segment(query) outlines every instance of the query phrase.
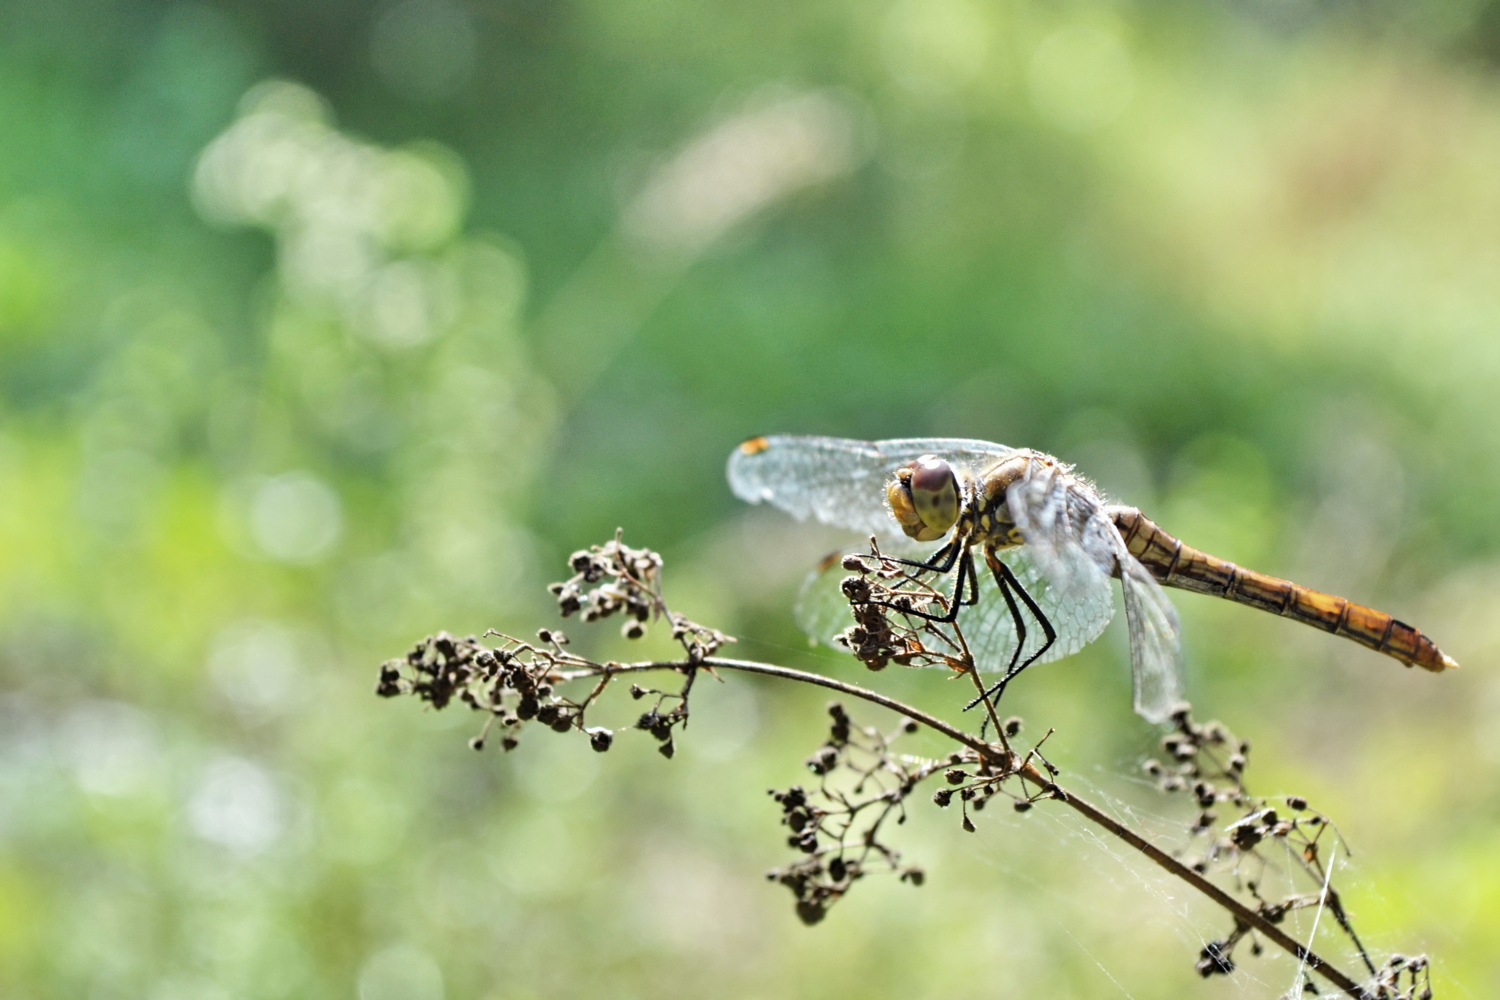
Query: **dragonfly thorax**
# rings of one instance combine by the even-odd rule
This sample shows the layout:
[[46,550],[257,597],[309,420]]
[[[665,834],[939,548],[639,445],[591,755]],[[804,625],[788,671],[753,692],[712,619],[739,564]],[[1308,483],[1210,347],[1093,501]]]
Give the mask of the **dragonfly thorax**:
[[973,524],[971,529],[975,542],[991,545],[996,548],[1005,548],[1022,544],[1020,533],[1012,518],[1007,501],[1007,492],[1011,485],[1026,475],[1031,461],[1026,455],[1015,455],[984,471],[974,485],[971,509]]

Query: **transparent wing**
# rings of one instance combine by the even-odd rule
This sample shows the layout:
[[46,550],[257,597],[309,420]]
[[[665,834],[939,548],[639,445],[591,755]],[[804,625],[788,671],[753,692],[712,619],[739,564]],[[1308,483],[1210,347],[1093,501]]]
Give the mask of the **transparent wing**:
[[1091,488],[1058,465],[1034,458],[1025,474],[1006,490],[1007,506],[1025,544],[1026,551],[1053,588],[1066,592],[1078,589],[1083,596],[1095,592],[1114,571],[1115,559],[1114,539],[1119,535],[1101,509],[1101,504]]
[[[1023,547],[998,553],[1057,631],[1057,640],[1038,662],[1047,662],[1071,655],[1098,637],[1112,617],[1113,605],[1107,576],[1097,576],[1092,587],[1076,586],[1065,592],[1053,587]],[[1017,635],[1009,608],[982,559],[976,558],[976,568],[980,575],[978,604],[960,612],[959,624],[980,669],[1001,672],[1008,668],[1015,650]],[[840,556],[831,556],[806,578],[795,609],[796,624],[809,636],[832,646],[834,637],[854,623],[848,604],[839,587],[848,572],[842,569]],[[1026,631],[1022,660],[1040,648],[1046,637],[1023,607]],[[956,571],[928,578],[946,591],[954,585]],[[916,547],[900,552],[883,546],[883,551],[912,558]]]
[[1118,570],[1122,585],[1131,653],[1135,711],[1151,722],[1164,722],[1182,695],[1180,625],[1174,608],[1156,580],[1129,552],[1092,489],[1062,468],[1036,461],[1025,476],[1007,491],[1008,506],[1026,544],[1025,548],[1054,588],[1078,601],[1095,590]]
[[[1057,587],[1035,559],[1029,545],[997,552],[1041,610],[1056,632],[1056,641],[1036,662],[1049,662],[1074,654],[1098,637],[1112,618],[1114,607],[1108,576],[1101,574],[1075,580],[1066,588]],[[966,638],[980,670],[1003,671],[1009,668],[1016,644],[1016,631],[1010,610],[982,559],[976,556],[976,567],[982,578],[978,604],[960,617]],[[1042,630],[1022,605],[1021,611],[1026,629],[1025,642],[1019,662],[1023,662],[1046,642]]]
[[1182,664],[1179,621],[1174,608],[1164,591],[1145,567],[1125,550],[1122,540],[1119,550],[1119,561],[1131,655],[1135,711],[1150,722],[1159,723],[1167,721],[1172,710],[1182,697]]
[[822,522],[886,538],[902,537],[898,526],[888,513],[884,486],[895,469],[926,454],[934,454],[964,468],[986,467],[1016,450],[981,440],[945,438],[908,438],[872,442],[824,437],[780,435],[750,439],[734,451],[728,460],[727,477],[735,495],[752,503],[768,502],[802,520],[812,516]]

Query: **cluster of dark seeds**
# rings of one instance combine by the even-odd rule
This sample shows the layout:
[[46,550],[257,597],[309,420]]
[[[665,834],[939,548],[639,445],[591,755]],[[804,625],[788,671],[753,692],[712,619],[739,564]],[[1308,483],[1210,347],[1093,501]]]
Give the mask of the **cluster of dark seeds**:
[[381,667],[376,693],[384,697],[410,694],[440,710],[456,699],[474,710],[489,713],[483,732],[470,741],[473,749],[483,749],[492,727],[501,729],[501,745],[507,751],[516,747],[520,730],[531,721],[563,734],[574,729],[587,733],[594,749],[603,752],[611,746],[613,735],[607,728],[583,726],[586,705],[572,700],[558,691],[559,670],[569,659],[563,648],[569,640],[559,631],[542,629],[535,644],[500,635],[501,644],[487,647],[472,635],[461,639],[442,631],[415,644],[404,659],[388,661]]
[[884,607],[872,602],[872,587],[867,567],[860,557],[851,555],[844,557],[843,568],[857,574],[845,577],[841,583],[841,591],[850,604],[856,623],[838,636],[838,642],[843,645],[871,671],[882,671],[901,650]]
[[[1013,782],[1019,773],[1035,762],[1050,775],[1057,776],[1058,770],[1041,755],[1040,747],[1051,734],[1051,730],[1017,763],[1014,757],[1010,766],[999,769],[970,749],[950,754],[943,775],[948,787],[938,789],[932,796],[934,803],[945,809],[957,798],[962,808],[962,828],[968,832],[975,832],[976,828],[969,812],[982,812],[993,797],[1000,795],[1010,800],[1012,809],[1018,813],[1026,813],[1041,799],[1059,797],[1061,793],[1054,787],[1045,785],[1030,790],[1025,782]],[[1002,723],[1002,731],[1008,739],[1018,736],[1022,728],[1022,719],[1013,716]],[[1020,785],[1019,793],[1011,788],[1016,784]]]
[[[1250,745],[1237,739],[1219,722],[1196,723],[1186,706],[1172,714],[1173,731],[1160,742],[1165,760],[1149,759],[1142,766],[1165,793],[1190,793],[1199,811],[1190,828],[1189,846],[1182,858],[1199,874],[1219,869],[1232,870],[1241,881],[1242,889],[1255,900],[1258,913],[1272,924],[1280,924],[1290,912],[1323,905],[1356,947],[1370,975],[1377,971],[1354,930],[1339,895],[1327,878],[1323,853],[1324,838],[1333,828],[1327,817],[1311,809],[1304,797],[1294,795],[1279,797],[1280,810],[1266,799],[1250,795],[1244,783]],[[1318,890],[1274,900],[1262,898],[1260,880],[1249,873],[1270,868],[1273,859],[1262,852],[1269,845],[1280,847],[1275,858],[1292,858]],[[1259,955],[1263,949],[1252,928],[1239,923],[1228,937],[1207,943],[1194,966],[1203,977],[1234,972],[1233,952],[1242,939],[1250,938],[1252,954]],[[1239,816],[1220,828],[1218,807],[1232,806]]]
[[[1429,961],[1426,955],[1410,956],[1394,954],[1383,964],[1370,988],[1377,1000],[1431,1000],[1433,993],[1430,984],[1430,974]],[[1404,978],[1407,985],[1401,985]]]
[[[605,727],[585,725],[585,715],[618,671],[626,669],[617,664],[599,664],[567,651],[568,639],[561,631],[542,629],[533,643],[491,631],[483,638],[498,637],[498,644],[490,647],[473,635],[461,639],[444,632],[419,641],[403,658],[382,663],[375,693],[384,696],[412,695],[440,710],[456,700],[488,715],[483,729],[470,745],[482,750],[492,729],[499,727],[504,750],[515,748],[522,727],[534,722],[561,733],[575,730],[586,734],[594,750],[604,753],[613,745],[614,733]],[[734,638],[668,611],[660,596],[661,557],[653,551],[625,546],[618,532],[613,540],[570,555],[571,579],[549,586],[564,616],[576,614],[589,623],[620,614],[626,615],[625,636],[639,639],[649,618],[664,616],[671,622],[671,636],[686,652],[682,689],[675,693],[632,686],[634,698],[656,695],[655,703],[634,725],[658,739],[660,752],[669,759],[674,753],[673,731],[687,724],[689,694],[700,663]],[[578,700],[563,693],[563,686],[594,683]]]
[[567,580],[551,584],[548,589],[557,599],[560,614],[565,618],[576,614],[588,624],[622,613],[627,617],[621,633],[632,640],[645,635],[646,622],[664,611],[660,590],[661,557],[653,551],[625,546],[617,532],[616,537],[605,544],[574,552],[569,558],[569,566],[574,575]]
[[[845,555],[840,565],[852,574],[841,581],[841,592],[849,604],[855,623],[837,637],[837,642],[845,647],[871,671],[881,671],[892,662],[908,666],[925,666],[949,661],[948,657],[931,649],[922,642],[923,633],[935,640],[936,647],[953,647],[953,640],[934,624],[910,613],[924,610],[943,599],[939,593],[920,579],[922,571],[882,555],[873,542],[869,555]],[[892,619],[892,612],[905,618]]]
[[[652,708],[640,715],[635,724],[635,728],[649,733],[659,744],[658,751],[669,759],[675,755],[674,729],[681,727],[685,728],[689,717],[689,697],[696,673],[690,673],[679,692],[667,692],[632,684],[630,691],[632,698],[640,700],[649,696],[655,696],[655,702]],[[669,701],[676,703],[667,708]]]
[[855,724],[842,704],[829,704],[829,737],[807,760],[808,769],[820,779],[817,789],[809,790],[799,785],[769,792],[782,811],[782,824],[788,828],[787,844],[802,855],[797,861],[767,873],[767,878],[788,887],[796,899],[796,913],[804,923],[815,924],[860,879],[873,872],[895,872],[902,881],[921,886],[926,876],[919,867],[901,864],[899,853],[881,840],[882,826],[894,816],[897,825],[905,821],[904,802],[917,785],[941,767],[940,763],[897,757],[890,749],[895,738],[916,731],[915,723],[905,723],[892,735]]
[[[1240,809],[1250,808],[1243,782],[1250,747],[1248,741],[1238,741],[1220,722],[1195,723],[1187,707],[1180,707],[1170,716],[1175,730],[1161,740],[1164,761],[1153,758],[1146,761],[1142,767],[1164,793],[1190,792],[1200,811],[1192,830],[1195,836],[1207,833],[1219,819],[1215,805],[1227,802]],[[1200,872],[1206,870],[1209,857],[1194,865]]]

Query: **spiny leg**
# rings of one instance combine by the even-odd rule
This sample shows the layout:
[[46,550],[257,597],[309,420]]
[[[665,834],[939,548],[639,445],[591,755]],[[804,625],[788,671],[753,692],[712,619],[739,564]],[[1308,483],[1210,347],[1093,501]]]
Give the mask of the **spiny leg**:
[[[977,572],[974,565],[971,553],[966,547],[958,561],[958,573],[952,597],[947,603],[947,611],[940,615],[920,610],[910,606],[904,607],[890,601],[870,601],[872,605],[891,609],[900,613],[935,623],[952,624],[956,619],[960,608],[976,604],[978,600]],[[964,589],[967,582],[969,593],[965,596]]]
[[[1012,610],[1013,619],[1018,622],[1018,637],[1017,650],[1005,675],[985,694],[995,693],[995,697],[999,696],[1011,680],[1040,658],[1055,642],[1057,635],[1053,626],[1008,566],[996,554],[992,547],[986,545],[985,554],[986,561]],[[1042,628],[1045,640],[1038,650],[1017,666],[1015,662],[1024,640],[1024,629],[1020,627],[1010,595],[1012,587]]]
[[944,574],[951,570],[960,553],[964,550],[963,537],[955,535],[953,539],[931,555],[927,560],[923,561],[906,559],[901,557],[883,555],[876,557],[883,563],[891,564]]
[[[1018,672],[1016,665],[1025,644],[1027,631],[1025,621],[1013,595],[1011,586],[1006,577],[996,574],[995,579],[1001,594],[1006,603],[1016,636],[1015,647],[1008,667],[1000,682],[986,690],[964,707],[964,711],[970,710],[992,696],[997,700],[1002,695],[1008,680]],[[988,562],[992,557],[987,551],[986,556]]]

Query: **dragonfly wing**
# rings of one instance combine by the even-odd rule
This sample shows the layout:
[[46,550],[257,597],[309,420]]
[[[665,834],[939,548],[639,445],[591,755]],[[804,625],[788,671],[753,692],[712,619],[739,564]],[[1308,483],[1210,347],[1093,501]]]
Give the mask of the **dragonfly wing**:
[[833,553],[805,578],[794,606],[794,618],[798,626],[809,638],[830,646],[835,645],[835,637],[854,624],[849,604],[840,587],[841,580],[850,573],[841,567],[842,553]]
[[932,438],[893,439],[873,442],[825,437],[781,435],[750,439],[730,454],[726,475],[736,496],[753,503],[768,502],[804,520],[811,516],[822,522],[888,538],[903,537],[889,512],[885,497],[885,486],[895,469],[924,455],[933,454],[970,466],[987,465],[1014,452],[1012,448],[973,439]]
[[1175,609],[1163,589],[1145,567],[1127,551],[1122,540],[1118,552],[1131,655],[1135,711],[1147,720],[1156,723],[1165,722],[1182,697],[1182,662],[1179,621]]
[[[1011,570],[1056,631],[1056,640],[1037,661],[1048,662],[1072,655],[1097,638],[1111,619],[1114,609],[1108,577],[1101,574],[1074,580],[1067,588],[1056,586],[1026,545],[995,553]],[[992,579],[981,582],[978,605],[959,616],[966,640],[980,670],[1003,671],[1009,668],[1015,651],[1017,634],[1012,614],[998,587]],[[1045,643],[1044,632],[1021,603],[1020,608],[1026,627],[1024,647],[1019,662],[1023,662]],[[978,572],[987,577],[991,575],[980,562]]]
[[1121,579],[1131,653],[1135,711],[1151,722],[1165,722],[1182,694],[1182,665],[1179,622],[1174,608],[1156,580],[1130,553],[1091,489],[1059,467],[1034,461],[1027,474],[1007,491],[1008,507],[1032,557],[1051,586],[1066,594],[1088,595],[1117,571]]
[[1025,474],[1008,488],[1006,494],[1008,508],[1025,544],[1025,549],[1052,587],[1065,592],[1077,588],[1085,595],[1100,589],[1100,582],[1113,574],[1115,562],[1114,540],[1118,535],[1109,519],[1102,515],[1100,502],[1083,483],[1055,465],[1033,460]]

